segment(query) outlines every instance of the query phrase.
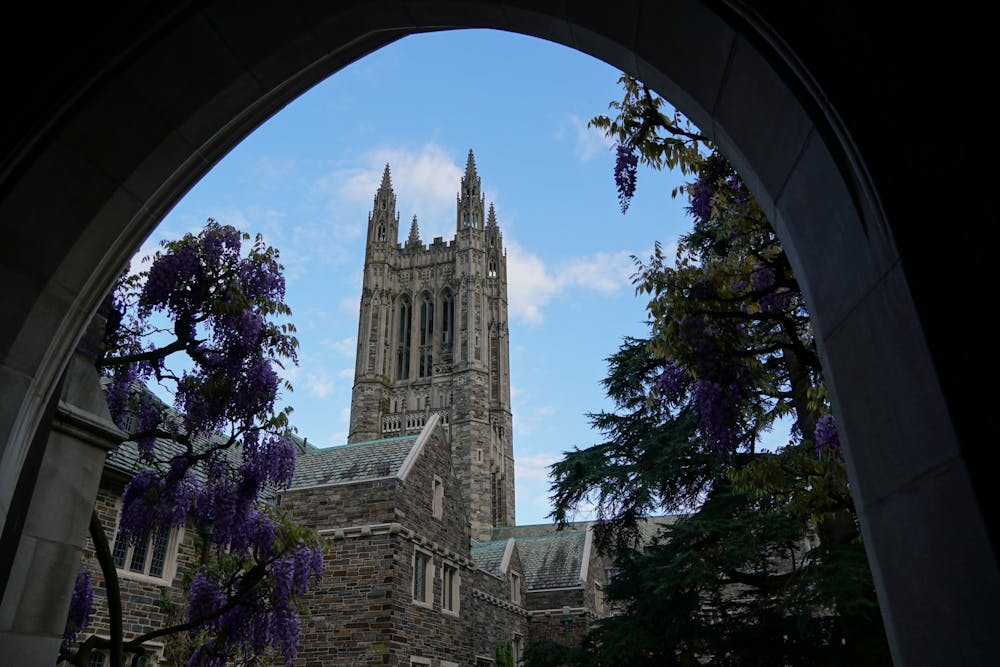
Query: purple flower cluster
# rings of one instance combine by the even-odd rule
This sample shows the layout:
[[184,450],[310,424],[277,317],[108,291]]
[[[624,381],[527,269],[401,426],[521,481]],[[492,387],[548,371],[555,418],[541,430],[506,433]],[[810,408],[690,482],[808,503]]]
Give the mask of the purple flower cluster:
[[682,368],[670,369],[671,377],[666,380],[668,388],[671,382],[686,382],[690,395],[699,430],[712,451],[723,456],[734,453],[740,444],[741,433],[744,429],[742,406],[749,394],[751,374],[745,363],[726,355],[720,342],[720,337],[737,335],[739,325],[731,322],[713,323],[703,317],[687,317],[681,323],[680,334],[685,345],[690,351],[686,378],[680,375]]
[[697,178],[688,185],[689,203],[687,210],[695,219],[696,224],[705,224],[711,219],[713,203],[713,199],[717,193],[719,179],[731,170],[727,162],[719,155],[714,153],[706,159],[698,173]]
[[665,362],[663,370],[657,382],[660,399],[669,405],[677,405],[682,401],[688,390],[690,382],[690,375],[686,369],[674,359],[669,359]]
[[[191,658],[190,665],[217,664],[214,660],[239,654],[248,659],[271,645],[281,652],[286,665],[293,665],[296,659],[300,627],[299,614],[295,604],[296,598],[307,591],[309,585],[319,580],[322,570],[322,556],[320,548],[299,541],[291,553],[274,559],[267,566],[268,577],[250,589],[243,591],[239,603],[210,619],[196,623],[190,631],[192,638],[208,630],[213,636],[205,640]],[[219,571],[204,567],[195,576],[188,594],[188,618],[192,623],[212,612],[222,609],[231,597],[219,580],[222,575]],[[233,590],[240,589],[242,582],[239,575],[230,581]]]
[[741,178],[733,171],[727,181],[727,185],[733,196],[737,204],[742,206],[748,204],[751,198],[750,192]]
[[618,196],[621,207],[622,213],[626,213],[636,188],[638,157],[633,147],[619,144],[616,148],[616,161],[614,171],[614,177],[618,192]]
[[150,469],[142,470],[133,477],[126,486],[123,495],[120,523],[121,534],[128,539],[135,540],[144,539],[156,527],[182,525],[193,507],[197,491],[197,485],[189,463],[181,458],[173,460],[166,474]]
[[736,372],[729,382],[722,382],[707,378],[700,378],[695,382],[693,394],[694,407],[701,431],[711,449],[719,455],[729,455],[735,453],[740,443],[739,436],[742,416],[740,408],[741,402],[745,397],[746,386]]
[[278,263],[247,259],[240,264],[239,273],[244,293],[252,300],[264,299],[275,301],[283,300],[285,295],[285,280],[279,269]]
[[767,293],[761,296],[758,301],[762,311],[766,313],[778,313],[787,311],[791,305],[793,296],[791,292],[785,289]]
[[[161,358],[151,362],[108,364],[107,400],[117,424],[136,433],[156,428],[185,435],[176,448],[156,451],[155,439],[140,439],[139,449],[148,468],[136,474],[125,488],[120,524],[124,539],[144,539],[154,528],[183,524],[191,515],[200,526],[211,526],[210,541],[218,556],[217,565],[200,570],[189,589],[189,620],[226,608],[240,587],[240,578],[257,567],[267,567],[267,576],[236,604],[191,631],[197,645],[190,664],[223,666],[240,653],[248,660],[270,645],[280,650],[289,664],[294,661],[300,623],[293,602],[322,572],[322,555],[318,548],[297,543],[287,532],[287,527],[261,506],[261,496],[268,488],[285,488],[291,483],[297,450],[292,439],[260,432],[282,423],[274,413],[280,381],[274,365],[296,360],[294,337],[270,319],[276,314],[287,315],[284,280],[276,252],[257,240],[249,250],[242,247],[245,234],[211,221],[202,232],[168,244],[155,256],[143,282],[124,280],[113,300],[111,318],[118,339],[124,335],[121,321],[139,322],[115,348],[119,358],[156,349],[142,347],[144,336],[154,330],[140,323],[154,314],[171,320],[178,342],[194,364],[186,370],[169,372]],[[175,382],[173,401],[182,419],[167,421],[153,398],[135,391],[154,376]],[[219,440],[218,433],[239,434],[239,442]],[[194,442],[189,454],[176,454]]]
[[88,625],[93,607],[93,589],[88,571],[85,566],[81,566],[76,578],[70,604],[69,612],[63,635],[64,644],[68,645],[75,641],[77,634]]
[[[218,580],[210,575],[206,570],[202,569],[197,572],[192,582],[187,595],[188,615],[188,621],[193,622],[222,608],[226,602],[226,597]],[[208,620],[199,623],[199,628],[206,628],[219,629],[219,617]]]
[[770,268],[762,265],[758,265],[751,271],[750,278],[750,282],[754,290],[761,291],[769,289],[776,283],[776,277],[774,271]]
[[814,445],[818,456],[822,456],[824,452],[828,452],[838,458],[842,458],[838,431],[831,414],[825,414],[818,419],[814,435]]
[[178,243],[168,252],[158,254],[149,268],[147,278],[139,297],[140,314],[147,315],[158,309],[164,309],[175,313],[184,311],[192,298],[196,298],[198,283],[204,281],[205,276],[202,270],[196,237],[188,236],[183,241]]

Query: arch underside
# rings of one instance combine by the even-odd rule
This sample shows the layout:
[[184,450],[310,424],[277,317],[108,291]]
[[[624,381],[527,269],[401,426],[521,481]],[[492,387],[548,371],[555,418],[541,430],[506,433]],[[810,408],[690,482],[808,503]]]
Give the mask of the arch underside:
[[[7,87],[24,103],[8,106],[2,128],[0,275],[5,286],[0,329],[0,505],[7,520],[0,555],[16,563],[30,462],[44,453],[31,446],[56,385],[113,279],[170,207],[235,144],[305,90],[367,53],[414,32],[470,27],[509,30],[562,43],[641,78],[706,132],[740,170],[768,212],[804,286],[848,460],[851,480],[896,662],[932,665],[958,658],[974,663],[995,653],[999,582],[992,540],[995,515],[985,510],[989,448],[976,427],[986,400],[963,382],[971,350],[985,339],[975,287],[986,283],[985,245],[942,227],[955,219],[973,233],[997,218],[973,146],[934,143],[919,113],[927,89],[938,93],[935,113],[975,120],[975,91],[962,89],[951,77],[971,53],[953,49],[946,16],[914,16],[904,32],[879,13],[856,14],[850,2],[828,4],[821,10],[681,0],[618,3],[614,9],[534,2],[463,2],[203,3],[138,6],[111,15],[89,6],[78,15],[36,18],[47,27],[46,57],[6,59],[22,63]],[[4,645],[52,634],[44,618],[32,623],[12,612],[0,619]],[[951,181],[961,172],[962,196],[934,196],[932,188]],[[4,610],[16,607],[19,581],[5,586]],[[960,273],[963,288],[942,289],[941,273]],[[54,591],[53,609],[69,598]]]

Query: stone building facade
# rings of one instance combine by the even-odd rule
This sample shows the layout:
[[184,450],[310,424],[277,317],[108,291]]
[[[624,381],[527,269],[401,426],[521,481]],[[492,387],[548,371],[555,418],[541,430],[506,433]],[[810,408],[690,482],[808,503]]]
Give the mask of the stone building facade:
[[430,414],[440,414],[451,444],[457,474],[463,486],[474,537],[487,539],[492,525],[512,525],[515,521],[515,510],[509,356],[506,255],[493,204],[487,207],[471,149],[456,201],[456,234],[450,242],[438,237],[426,246],[421,240],[415,215],[405,242],[399,244],[399,214],[387,164],[368,219],[358,331],[358,342],[348,442],[358,442],[418,432]]
[[510,391],[506,255],[494,207],[486,205],[472,150],[456,198],[456,236],[448,243],[439,237],[424,245],[414,216],[406,242],[399,243],[399,217],[388,164],[369,213],[348,444],[308,452],[299,459],[293,486],[282,494],[281,505],[326,538],[324,581],[308,601],[300,652],[303,666],[375,664],[452,666],[493,664],[498,646],[510,646],[517,660],[530,643],[544,639],[571,645],[604,613],[601,591],[609,568],[593,547],[589,524],[581,523],[557,533],[551,525],[516,526]]
[[[527,646],[542,639],[572,645],[605,613],[601,592],[611,568],[593,547],[589,523],[579,523],[557,532],[552,525],[516,526],[514,519],[514,467],[510,394],[506,257],[494,207],[487,208],[471,150],[456,202],[456,238],[422,244],[415,217],[405,244],[397,242],[399,218],[387,164],[368,221],[355,376],[348,443],[320,449],[301,442],[293,483],[274,500],[324,539],[324,573],[319,585],[305,598],[297,663],[305,667],[352,665],[484,666],[493,664],[498,647],[509,647],[518,661]],[[111,542],[124,592],[126,640],[160,626],[169,613],[183,612],[181,576],[197,565],[196,530],[191,527],[151,539],[141,548]],[[136,468],[135,448],[125,445],[108,458],[98,508],[109,535],[115,533],[124,481]],[[96,578],[98,614],[86,632],[107,635],[107,619],[101,579]],[[158,664],[176,648],[151,644],[149,664]],[[92,667],[104,667],[98,655]]]

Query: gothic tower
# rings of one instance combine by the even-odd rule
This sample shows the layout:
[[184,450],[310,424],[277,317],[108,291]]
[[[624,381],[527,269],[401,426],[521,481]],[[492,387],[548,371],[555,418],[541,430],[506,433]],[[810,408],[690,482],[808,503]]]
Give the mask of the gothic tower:
[[399,218],[387,164],[369,216],[348,443],[417,433],[432,413],[440,414],[451,444],[454,468],[463,486],[473,537],[490,540],[490,527],[515,525],[514,483],[509,358],[506,256],[492,203],[487,210],[471,149],[456,202],[456,235],[450,243],[437,236],[428,246],[422,243],[415,215],[405,244],[398,242]]

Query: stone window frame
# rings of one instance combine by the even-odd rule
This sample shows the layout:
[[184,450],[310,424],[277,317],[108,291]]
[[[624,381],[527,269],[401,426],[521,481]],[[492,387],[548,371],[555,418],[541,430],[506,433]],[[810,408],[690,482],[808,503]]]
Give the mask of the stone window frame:
[[[411,580],[411,593],[414,604],[428,608],[433,608],[434,596],[433,588],[434,578],[434,563],[432,553],[414,545],[414,552],[411,561],[411,567],[412,571]],[[424,566],[424,594],[423,598],[417,597],[417,585],[418,579],[417,574],[418,558],[418,554],[422,556],[427,560]]]
[[[148,650],[144,660],[141,664],[144,667],[154,667],[161,664],[166,660],[165,655],[165,647],[163,643],[157,642],[149,642],[143,646]],[[87,667],[107,667],[110,663],[110,656],[107,650],[93,649],[92,654]],[[134,653],[124,653],[125,663],[130,665]],[[105,635],[98,635],[107,640],[109,637]],[[99,657],[100,662],[96,661]]]
[[[457,564],[444,560],[441,567],[441,611],[445,614],[456,617],[460,616],[461,610],[461,576],[460,569]],[[453,572],[454,580],[451,589],[450,601],[448,595],[447,574],[449,570]]]
[[173,526],[169,528],[165,550],[162,572],[159,576],[149,574],[153,556],[152,542],[157,535],[155,531],[145,538],[146,555],[142,573],[129,568],[135,549],[135,544],[127,544],[123,558],[123,566],[117,565],[116,551],[121,537],[120,530],[120,524],[122,512],[122,501],[120,497],[116,502],[117,516],[113,542],[109,545],[119,578],[154,584],[158,586],[171,586],[176,575],[179,548],[184,536],[184,526]]
[[429,666],[433,664],[431,658],[419,656],[411,656],[409,665],[413,666],[420,665]]
[[439,667],[459,667],[459,663],[451,661],[444,660],[440,660],[439,665]]
[[439,475],[434,475],[432,482],[432,512],[435,519],[443,519],[444,501],[444,485],[443,480]]
[[521,604],[521,588],[522,574],[511,570],[510,575],[510,596],[512,604]]
[[518,632],[514,632],[512,636],[511,646],[513,661],[513,665],[518,666],[522,664],[524,646],[524,638],[522,634]]

